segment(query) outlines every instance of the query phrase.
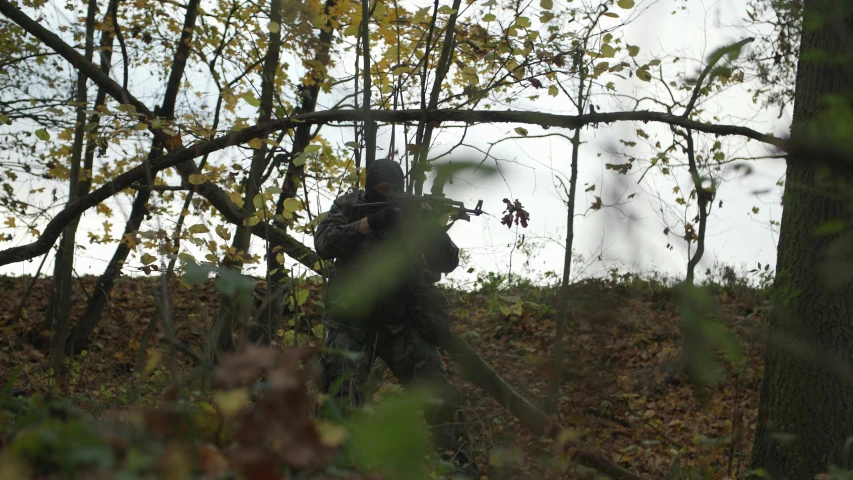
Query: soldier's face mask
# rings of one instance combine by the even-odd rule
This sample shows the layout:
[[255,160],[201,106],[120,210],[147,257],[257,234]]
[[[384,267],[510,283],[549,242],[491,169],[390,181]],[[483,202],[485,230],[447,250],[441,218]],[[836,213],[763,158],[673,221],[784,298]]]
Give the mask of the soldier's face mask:
[[390,199],[396,194],[402,192],[402,184],[388,182],[384,182],[374,187],[375,192],[376,192],[386,199]]
[[372,202],[380,202],[385,201],[395,193],[402,191],[402,187],[404,183],[404,174],[399,164],[391,160],[385,159],[380,159],[373,162],[367,170],[366,175],[366,190],[368,200]]

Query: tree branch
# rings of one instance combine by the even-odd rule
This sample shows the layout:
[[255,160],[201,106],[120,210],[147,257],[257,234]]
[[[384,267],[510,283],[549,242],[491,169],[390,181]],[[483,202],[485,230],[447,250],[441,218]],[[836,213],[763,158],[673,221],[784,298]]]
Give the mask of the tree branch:
[[707,65],[698,78],[689,102],[682,116],[687,118],[692,111],[698,98],[705,79],[720,59],[727,54],[738,53],[746,44],[751,43],[754,39],[752,36],[728,46],[716,50],[710,57]]

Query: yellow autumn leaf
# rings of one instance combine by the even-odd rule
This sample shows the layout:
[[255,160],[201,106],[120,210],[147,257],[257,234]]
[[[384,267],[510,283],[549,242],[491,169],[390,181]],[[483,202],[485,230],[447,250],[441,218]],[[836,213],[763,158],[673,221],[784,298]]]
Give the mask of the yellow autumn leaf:
[[146,360],[145,365],[143,370],[143,374],[146,375],[150,374],[159,364],[162,358],[162,354],[160,350],[150,350]]
[[316,425],[320,440],[324,445],[331,447],[335,447],[342,444],[346,439],[348,434],[347,430],[343,426],[326,421],[318,421]]
[[214,402],[216,406],[224,418],[230,418],[241,409],[250,403],[250,397],[247,389],[243,388],[223,392],[219,392],[214,395]]
[[190,174],[188,180],[190,184],[195,185],[199,185],[204,183],[208,180],[204,174],[193,173],[195,174]]

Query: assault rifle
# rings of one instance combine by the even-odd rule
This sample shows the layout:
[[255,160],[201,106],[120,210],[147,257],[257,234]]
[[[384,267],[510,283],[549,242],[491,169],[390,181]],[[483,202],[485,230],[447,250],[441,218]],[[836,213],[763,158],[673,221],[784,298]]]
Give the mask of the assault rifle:
[[483,201],[479,199],[474,209],[466,208],[462,201],[455,201],[442,196],[432,195],[415,195],[404,193],[396,193],[388,202],[377,202],[357,204],[353,206],[353,209],[365,209],[380,208],[388,206],[397,207],[404,211],[421,211],[425,210],[440,213],[447,213],[453,221],[459,220],[470,221],[470,215],[480,216],[483,212],[482,207]]

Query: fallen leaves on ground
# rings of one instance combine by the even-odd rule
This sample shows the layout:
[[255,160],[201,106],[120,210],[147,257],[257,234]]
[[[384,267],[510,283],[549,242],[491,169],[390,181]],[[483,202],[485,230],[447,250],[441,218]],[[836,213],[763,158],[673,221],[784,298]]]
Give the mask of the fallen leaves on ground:
[[[485,293],[449,293],[455,313],[454,328],[514,387],[544,410],[553,377],[561,375],[558,419],[574,437],[646,478],[664,478],[672,471],[716,469],[711,478],[738,478],[746,467],[755,425],[763,355],[764,297],[746,289],[717,289],[716,297],[721,307],[717,320],[738,336],[746,361],[738,370],[722,361],[726,375],[722,382],[698,388],[677,370],[682,349],[681,317],[669,290],[649,283],[635,284],[595,280],[571,286],[562,366],[550,362],[556,315],[551,293],[542,289]],[[209,440],[160,459],[171,468],[182,471],[188,458],[211,478],[229,468],[240,469],[251,478],[271,478],[280,463],[307,469],[327,462],[346,435],[336,425],[312,421],[313,407],[305,390],[315,376],[308,349],[320,341],[310,328],[319,324],[322,311],[320,286],[310,285],[299,327],[287,337],[297,348],[249,349],[223,360],[215,380],[219,397],[182,392],[196,402],[195,425],[207,430]],[[185,412],[162,391],[172,375],[167,364],[173,360],[180,376],[192,371],[193,358],[161,340],[166,331],[157,308],[159,282],[153,278],[121,278],[86,352],[72,357],[65,397],[73,404],[107,423],[148,423],[150,432],[179,438]],[[447,362],[453,381],[463,387],[468,422],[483,473],[490,480],[506,478],[584,478],[571,463],[571,452],[557,456],[554,443],[534,437],[492,399],[463,379],[457,365]],[[25,340],[40,332],[50,290],[49,279],[38,280],[27,303],[19,311],[20,301],[31,279],[7,278],[0,333],[4,354],[0,359],[0,378],[14,380],[16,396],[49,398],[48,345],[37,348]],[[219,304],[214,281],[190,289],[171,287],[171,319],[177,343],[201,357]],[[79,319],[97,279],[85,276],[75,287],[71,318]],[[259,377],[274,394],[257,396],[248,392]],[[394,393],[398,388],[393,380],[384,382],[377,398]],[[240,441],[228,445],[217,444],[226,434]],[[237,426],[232,431],[222,425],[222,417]],[[128,442],[114,434],[111,446]],[[255,295],[265,295],[261,281]],[[151,319],[156,322],[146,338]]]

